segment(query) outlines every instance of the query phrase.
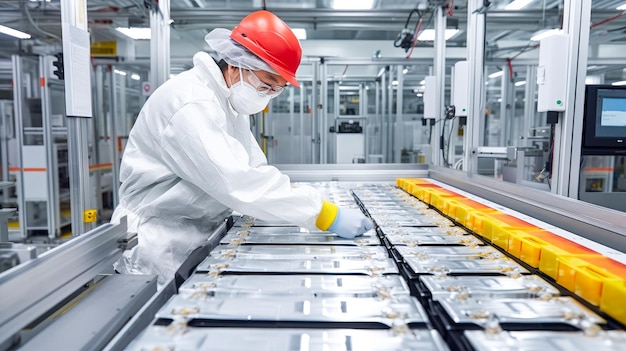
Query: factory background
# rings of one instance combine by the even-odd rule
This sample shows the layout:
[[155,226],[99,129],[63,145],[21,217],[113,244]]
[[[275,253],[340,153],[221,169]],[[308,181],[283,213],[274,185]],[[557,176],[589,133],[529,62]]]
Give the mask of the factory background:
[[[297,1],[281,0],[114,0],[0,1],[0,158],[1,164],[0,255],[0,295],[12,297],[0,303],[0,350],[35,349],[69,326],[80,325],[81,313],[107,315],[101,322],[81,325],[84,335],[54,342],[64,349],[199,349],[223,349],[242,332],[257,342],[276,340],[278,349],[385,349],[488,350],[506,345],[553,347],[619,347],[625,336],[626,311],[618,301],[626,296],[626,75],[626,2],[622,0],[311,0]],[[296,76],[302,88],[288,87],[260,113],[251,116],[251,129],[268,160],[296,181],[315,185],[336,199],[361,208],[376,224],[375,233],[356,244],[326,237],[318,242],[291,234],[269,239],[266,231],[241,228],[271,227],[281,234],[286,224],[257,222],[241,215],[214,232],[167,288],[159,290],[150,278],[110,274],[109,267],[137,238],[128,238],[125,226],[108,224],[118,199],[120,161],[133,123],[146,100],[162,83],[193,66],[192,57],[197,51],[211,52],[203,38],[214,28],[232,29],[244,16],[261,8],[274,12],[295,31],[302,45],[303,59]],[[312,259],[296,250],[326,255],[324,240],[337,247],[336,266],[280,271],[269,259],[284,259],[272,243],[293,249],[293,261]],[[247,297],[266,299],[264,303],[299,303],[316,289],[329,295],[328,302],[309,299],[309,315],[259,311],[243,303]],[[199,276],[239,279],[231,291]],[[323,284],[340,276],[354,283],[328,292]],[[208,313],[212,305],[240,302],[239,310]],[[369,306],[373,314],[350,315],[344,310],[348,306]],[[464,294],[445,294],[443,279],[452,279]],[[540,301],[548,290],[553,305],[535,307],[527,300]],[[380,277],[361,258],[366,256],[382,265]],[[502,303],[493,310],[481,309],[481,298]],[[268,282],[291,287],[293,294],[267,288]],[[341,313],[317,311],[318,303],[336,307]],[[502,284],[500,296],[479,284]],[[295,289],[301,279],[315,282],[311,289]],[[402,313],[399,319],[377,314],[380,309]],[[268,289],[254,296],[244,284]],[[232,257],[257,261],[254,269]],[[455,258],[482,257],[462,265]],[[381,300],[381,285],[393,298]],[[43,278],[44,289],[28,288]],[[515,303],[527,313],[506,310]],[[190,302],[200,294],[205,297],[192,308]],[[430,228],[419,233],[397,228]],[[350,338],[358,347],[336,341]],[[273,280],[282,274],[294,280]],[[485,277],[510,279],[497,283]],[[346,268],[359,262],[362,270]],[[364,340],[388,340],[381,345]],[[253,322],[243,323],[249,312]],[[374,283],[355,278],[379,279]],[[581,307],[574,317],[566,314]]]

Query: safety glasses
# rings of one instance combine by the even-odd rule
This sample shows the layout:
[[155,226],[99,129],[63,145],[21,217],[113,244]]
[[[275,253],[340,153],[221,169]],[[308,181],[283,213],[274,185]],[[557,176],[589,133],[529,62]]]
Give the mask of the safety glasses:
[[257,75],[251,70],[245,69],[249,73],[247,78],[249,83],[256,89],[257,93],[261,96],[269,96],[273,98],[281,94],[286,86],[279,86],[281,85],[273,86],[269,85],[261,81]]

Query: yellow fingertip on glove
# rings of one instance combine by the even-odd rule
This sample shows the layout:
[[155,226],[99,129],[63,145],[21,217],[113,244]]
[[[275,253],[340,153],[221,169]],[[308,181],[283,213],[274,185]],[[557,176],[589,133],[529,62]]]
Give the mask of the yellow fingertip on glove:
[[326,231],[332,224],[336,218],[339,210],[338,206],[333,203],[323,200],[322,208],[317,218],[316,222],[316,226],[321,230]]

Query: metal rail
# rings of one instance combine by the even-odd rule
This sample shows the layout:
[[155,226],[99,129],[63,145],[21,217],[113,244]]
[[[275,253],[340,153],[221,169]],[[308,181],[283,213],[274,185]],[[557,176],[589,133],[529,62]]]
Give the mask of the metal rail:
[[118,225],[105,224],[67,242],[43,254],[36,259],[24,263],[0,274],[0,296],[2,296],[0,320],[0,351],[10,347],[23,328],[41,316],[42,311],[48,311],[72,294],[96,276],[104,271],[118,259],[123,250],[119,248],[119,240],[125,238],[128,231],[125,217]]

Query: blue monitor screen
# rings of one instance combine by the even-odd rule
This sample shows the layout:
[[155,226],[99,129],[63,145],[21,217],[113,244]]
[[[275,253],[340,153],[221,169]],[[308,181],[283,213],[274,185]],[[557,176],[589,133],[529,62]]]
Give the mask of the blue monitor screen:
[[[626,127],[626,98],[617,98],[603,97],[601,103],[601,111],[600,126],[605,127]],[[607,132],[611,132],[608,129]]]
[[585,102],[584,131],[584,137],[583,148],[602,149],[606,152],[613,153],[614,151],[626,149],[626,87],[622,86],[598,85],[589,85],[586,87]]

